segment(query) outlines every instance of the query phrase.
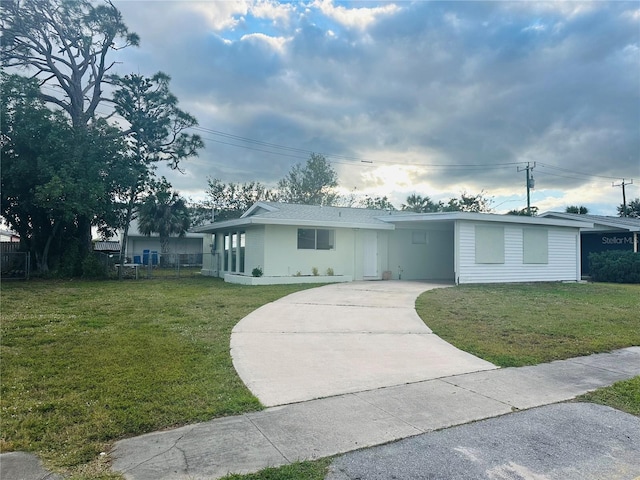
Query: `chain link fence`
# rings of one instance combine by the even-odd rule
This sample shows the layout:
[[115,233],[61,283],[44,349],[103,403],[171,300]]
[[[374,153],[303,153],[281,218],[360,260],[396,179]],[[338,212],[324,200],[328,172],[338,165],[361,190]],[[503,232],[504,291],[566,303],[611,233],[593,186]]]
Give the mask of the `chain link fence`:
[[[127,262],[122,265],[122,276],[126,278],[175,278],[196,276],[201,274],[203,258],[203,253],[161,253],[154,251],[144,251],[139,254],[135,253]],[[117,276],[120,265],[114,262],[114,268]],[[117,261],[117,254],[114,259]]]
[[2,280],[28,280],[30,275],[31,262],[30,253],[26,252],[2,252],[0,255],[0,276]]

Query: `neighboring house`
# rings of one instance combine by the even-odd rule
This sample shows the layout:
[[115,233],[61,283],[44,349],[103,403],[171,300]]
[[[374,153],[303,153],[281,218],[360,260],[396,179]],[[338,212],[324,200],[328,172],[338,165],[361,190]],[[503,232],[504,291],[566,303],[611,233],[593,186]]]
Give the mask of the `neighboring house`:
[[[188,232],[183,237],[171,236],[170,239],[167,252],[162,252],[160,240],[158,234],[153,234],[149,237],[139,232],[137,220],[132,220],[129,230],[127,241],[125,247],[125,256],[128,262],[141,263],[153,252],[157,252],[152,256],[154,263],[161,262],[163,257],[170,263],[176,263],[179,254],[181,263],[195,264],[202,265],[203,241],[204,235],[200,233],[194,233]],[[123,232],[121,231],[118,236],[118,241],[123,242]]]
[[111,255],[116,255],[120,252],[121,246],[120,242],[116,241],[95,241],[93,244],[93,248],[94,252],[98,252]]
[[581,229],[581,267],[583,275],[589,275],[589,254],[612,250],[640,251],[639,239],[640,227],[640,218],[620,217],[552,212],[545,212],[539,217],[565,220],[584,221],[591,223],[592,227]]
[[4,229],[0,229],[0,242],[9,242],[16,243],[20,242],[20,236],[17,234],[9,230]]
[[[243,283],[289,283],[314,280],[312,274],[314,267],[321,276],[331,269],[337,281],[393,279],[414,280],[428,280],[464,283],[517,282],[532,281],[577,281],[581,279],[579,236],[580,228],[589,228],[593,225],[586,221],[459,212],[423,214],[393,211],[258,202],[246,211],[241,218],[197,227],[192,231],[210,234],[204,243],[212,253],[204,255],[203,274],[221,277],[228,281]],[[260,279],[252,279],[252,272],[258,266],[265,276]]]

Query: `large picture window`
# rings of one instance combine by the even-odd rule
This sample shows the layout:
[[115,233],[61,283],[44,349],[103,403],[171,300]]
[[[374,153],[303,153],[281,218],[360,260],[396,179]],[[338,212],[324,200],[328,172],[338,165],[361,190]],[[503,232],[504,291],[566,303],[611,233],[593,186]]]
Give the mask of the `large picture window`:
[[330,250],[335,247],[335,230],[319,229],[304,229],[298,229],[297,240],[298,249]]

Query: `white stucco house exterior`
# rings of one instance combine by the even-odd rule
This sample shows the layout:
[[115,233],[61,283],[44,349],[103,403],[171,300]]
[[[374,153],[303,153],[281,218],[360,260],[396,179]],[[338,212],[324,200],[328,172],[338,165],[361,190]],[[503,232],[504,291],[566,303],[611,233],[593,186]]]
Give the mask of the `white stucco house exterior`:
[[[580,229],[593,227],[591,223],[574,220],[460,212],[423,214],[365,209],[258,202],[251,207],[238,219],[212,223],[195,228],[192,232],[205,234],[202,274],[225,278],[229,282],[253,284],[395,279],[443,281],[462,284],[543,281],[577,281],[581,280],[580,261]],[[263,277],[252,277],[252,270],[257,267],[263,271]]]

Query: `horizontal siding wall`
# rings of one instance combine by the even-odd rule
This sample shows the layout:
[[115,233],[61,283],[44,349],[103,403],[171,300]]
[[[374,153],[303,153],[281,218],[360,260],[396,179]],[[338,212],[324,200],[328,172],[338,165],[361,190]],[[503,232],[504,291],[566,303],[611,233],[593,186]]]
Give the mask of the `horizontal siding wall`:
[[523,226],[505,224],[500,226],[504,226],[504,264],[475,264],[475,225],[499,225],[476,222],[460,222],[458,230],[458,238],[459,254],[457,278],[458,283],[496,283],[542,281],[576,281],[580,279],[578,264],[579,260],[578,247],[579,230],[574,228],[540,227],[548,230],[548,264],[523,264]]

